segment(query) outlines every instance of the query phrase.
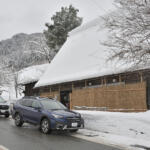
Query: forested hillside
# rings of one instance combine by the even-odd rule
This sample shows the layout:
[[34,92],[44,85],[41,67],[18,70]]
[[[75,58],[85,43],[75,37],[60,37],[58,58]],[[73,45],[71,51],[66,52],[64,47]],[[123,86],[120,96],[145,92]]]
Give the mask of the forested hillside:
[[27,34],[21,33],[15,35],[11,38],[6,40],[0,41],[0,58],[1,64],[10,65],[11,65],[16,68],[15,69],[19,70],[25,67],[29,67],[27,66],[38,64],[45,63],[46,61],[45,55],[44,55],[40,52],[43,51],[43,48],[46,47],[45,38],[43,34],[41,33]]

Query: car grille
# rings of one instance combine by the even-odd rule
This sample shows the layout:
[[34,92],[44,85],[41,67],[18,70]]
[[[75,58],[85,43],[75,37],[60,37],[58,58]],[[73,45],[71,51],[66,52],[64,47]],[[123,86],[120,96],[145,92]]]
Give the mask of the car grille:
[[69,127],[71,127],[71,124],[75,122],[79,123],[78,124],[78,127],[82,126],[81,125],[81,118],[77,117],[69,117],[67,118],[68,126]]
[[3,110],[7,110],[9,107],[10,106],[4,105],[0,105],[0,109]]

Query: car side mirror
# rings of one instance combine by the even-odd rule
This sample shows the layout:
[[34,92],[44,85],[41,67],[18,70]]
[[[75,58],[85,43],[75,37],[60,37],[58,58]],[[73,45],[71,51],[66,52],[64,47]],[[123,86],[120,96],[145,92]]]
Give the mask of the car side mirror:
[[41,111],[41,107],[34,107],[35,110]]

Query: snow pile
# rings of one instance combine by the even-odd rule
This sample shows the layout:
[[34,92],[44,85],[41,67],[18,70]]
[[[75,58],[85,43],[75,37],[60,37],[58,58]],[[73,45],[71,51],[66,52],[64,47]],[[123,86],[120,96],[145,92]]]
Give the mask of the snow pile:
[[145,146],[150,148],[150,141],[149,143],[150,137],[150,111],[139,113],[127,113],[109,112],[89,111],[79,111],[77,112],[81,113],[85,121],[85,130],[80,130],[78,133],[84,136],[90,136],[91,134],[91,139],[96,142],[101,141],[105,141],[105,142],[126,147],[141,147]]
[[43,74],[47,68],[48,64],[44,64],[40,65],[37,65],[26,68],[20,71],[19,70],[18,77],[18,84],[25,84],[34,82],[39,80],[40,78]]

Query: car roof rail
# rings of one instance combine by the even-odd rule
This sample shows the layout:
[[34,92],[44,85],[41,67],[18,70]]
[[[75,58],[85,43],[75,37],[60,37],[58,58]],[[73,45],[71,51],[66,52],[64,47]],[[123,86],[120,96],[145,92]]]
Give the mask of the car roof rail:
[[[43,97],[37,96],[24,96],[23,99],[48,99],[46,98],[50,99],[47,97]],[[53,98],[49,98],[51,99]]]
[[41,97],[33,96],[24,96],[23,99],[27,99],[25,98],[32,99],[37,99]]

